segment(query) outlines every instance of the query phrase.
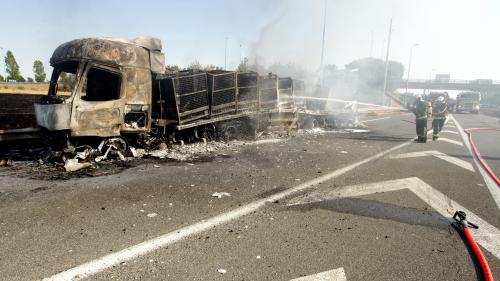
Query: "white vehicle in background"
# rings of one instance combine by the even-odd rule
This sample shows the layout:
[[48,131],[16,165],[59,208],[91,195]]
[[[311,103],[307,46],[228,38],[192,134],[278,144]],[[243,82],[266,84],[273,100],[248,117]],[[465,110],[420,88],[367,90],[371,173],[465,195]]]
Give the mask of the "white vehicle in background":
[[477,92],[463,92],[459,94],[458,93],[456,100],[456,111],[459,113],[465,112],[474,113],[476,114],[479,113],[481,97],[481,94]]

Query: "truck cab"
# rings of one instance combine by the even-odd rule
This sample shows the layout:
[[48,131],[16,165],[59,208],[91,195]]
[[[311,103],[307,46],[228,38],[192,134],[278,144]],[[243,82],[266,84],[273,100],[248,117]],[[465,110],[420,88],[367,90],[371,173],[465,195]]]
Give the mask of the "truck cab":
[[50,131],[67,131],[71,137],[109,137],[118,136],[122,134],[148,132],[151,126],[152,90],[152,73],[164,73],[164,55],[161,51],[161,40],[150,37],[140,37],[133,39],[105,38],[90,38],[74,40],[61,45],[55,50],[50,60],[50,64],[54,69],[51,77],[48,95],[42,98],[40,102],[35,105],[35,113],[38,126]]

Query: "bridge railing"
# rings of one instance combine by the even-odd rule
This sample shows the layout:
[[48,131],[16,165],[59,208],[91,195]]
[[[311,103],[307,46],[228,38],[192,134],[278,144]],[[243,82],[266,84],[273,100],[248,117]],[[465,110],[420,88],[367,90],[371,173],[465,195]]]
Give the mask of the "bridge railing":
[[[457,79],[443,80],[445,79],[439,80],[441,79],[411,79],[407,82],[412,83],[419,83],[440,84],[450,84],[471,85],[498,85],[500,84],[500,80],[480,79],[473,80]],[[405,81],[402,82],[406,83]]]

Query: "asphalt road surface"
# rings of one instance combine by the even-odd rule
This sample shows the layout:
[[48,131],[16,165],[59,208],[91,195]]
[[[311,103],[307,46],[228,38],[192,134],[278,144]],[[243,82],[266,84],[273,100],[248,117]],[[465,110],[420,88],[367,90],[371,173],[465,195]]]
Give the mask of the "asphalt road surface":
[[[471,220],[480,226],[473,232],[486,256],[496,278],[500,278],[500,187],[494,186],[477,165],[461,130],[474,127],[500,128],[496,118],[479,115],[456,115],[448,120],[439,140],[422,144],[411,141],[415,134],[412,114],[399,114],[364,119],[369,131],[304,133],[291,138],[236,146],[218,152],[203,162],[149,162],[113,175],[44,182],[14,175],[11,168],[0,168],[0,280],[77,280],[304,280],[481,280],[481,274],[464,240],[450,224],[450,218],[457,209],[466,210]],[[496,172],[500,172],[499,131],[475,133],[474,139],[483,157]],[[211,196],[218,191],[220,198]]]

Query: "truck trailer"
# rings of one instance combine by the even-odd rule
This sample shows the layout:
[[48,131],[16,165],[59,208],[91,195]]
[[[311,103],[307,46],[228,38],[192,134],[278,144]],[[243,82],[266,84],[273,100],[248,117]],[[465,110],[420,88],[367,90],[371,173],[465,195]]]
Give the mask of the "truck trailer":
[[[255,132],[273,123],[273,116],[279,116],[279,120],[293,127],[303,116],[309,124],[311,118],[325,120],[327,114],[303,114],[308,110],[294,105],[294,88],[303,95],[304,83],[298,80],[280,77],[270,74],[262,76],[255,72],[215,71],[208,72],[192,70],[171,74],[165,74],[165,58],[160,40],[152,37],[140,37],[134,39],[112,38],[88,38],[74,40],[60,45],[53,54],[49,62],[53,68],[48,94],[35,104],[36,122],[46,135],[55,136],[58,140],[65,139],[64,143],[77,142],[82,139],[97,138],[122,138],[126,142],[150,143],[158,140],[172,142],[181,140],[187,135],[191,138],[214,138],[218,136],[229,137],[233,134],[241,132]],[[306,105],[299,101],[297,105]],[[70,94],[62,95],[63,91]]]

